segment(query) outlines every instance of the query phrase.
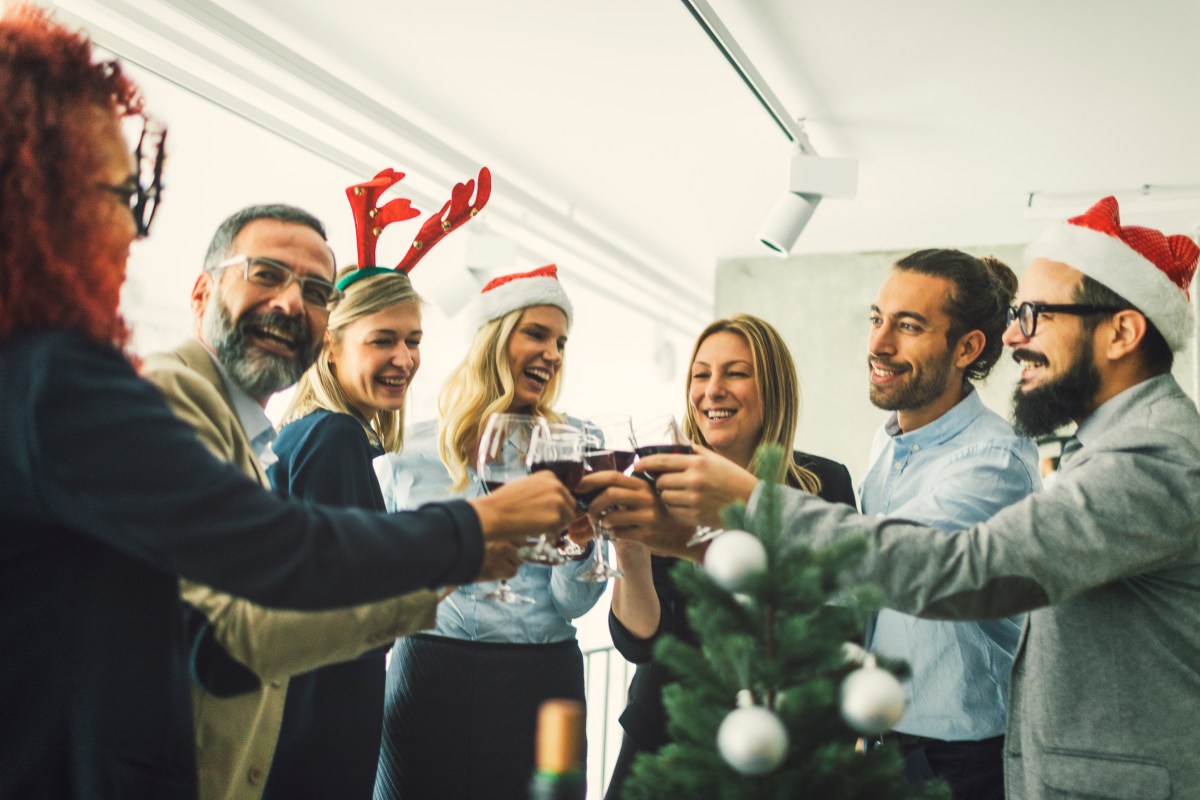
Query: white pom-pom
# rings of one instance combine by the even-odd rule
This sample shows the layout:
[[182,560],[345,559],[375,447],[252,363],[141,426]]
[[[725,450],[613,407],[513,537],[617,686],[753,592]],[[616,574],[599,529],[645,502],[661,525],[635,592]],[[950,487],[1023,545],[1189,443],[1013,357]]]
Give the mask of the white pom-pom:
[[727,591],[736,592],[743,588],[751,578],[765,571],[767,564],[767,555],[762,543],[756,536],[745,531],[731,530],[725,532],[712,541],[704,557],[704,569],[716,583]]
[[877,735],[888,730],[898,722],[905,710],[906,698],[900,682],[889,672],[869,664],[852,672],[844,680],[841,689],[840,707],[843,718],[854,730],[867,735]]
[[752,705],[736,709],[728,714],[719,727],[717,734],[717,748],[723,759],[739,773],[752,776],[763,775],[776,769],[786,757],[789,740],[785,727],[775,714],[766,708]]

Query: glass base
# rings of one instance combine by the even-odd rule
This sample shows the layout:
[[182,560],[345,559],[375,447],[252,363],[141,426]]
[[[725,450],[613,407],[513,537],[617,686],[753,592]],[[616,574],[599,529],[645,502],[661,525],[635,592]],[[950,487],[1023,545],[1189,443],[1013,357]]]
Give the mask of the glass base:
[[697,526],[693,535],[686,543],[688,547],[693,547],[705,542],[710,541],[725,532],[724,529],[705,526]]
[[583,582],[605,582],[611,579],[623,577],[624,573],[619,569],[613,567],[607,564],[600,564],[596,563],[576,574],[576,580]]
[[546,566],[558,566],[567,562],[568,558],[555,547],[547,542],[544,536],[537,543],[520,548],[517,552],[518,556],[528,563]]
[[482,600],[510,604],[533,604],[537,601],[530,597],[516,593],[506,582],[502,582],[494,591],[482,596]]

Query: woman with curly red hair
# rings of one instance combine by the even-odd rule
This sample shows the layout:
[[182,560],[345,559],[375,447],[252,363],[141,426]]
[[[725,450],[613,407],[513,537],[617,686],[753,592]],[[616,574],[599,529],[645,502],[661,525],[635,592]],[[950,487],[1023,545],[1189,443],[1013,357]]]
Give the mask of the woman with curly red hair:
[[[197,791],[189,689],[190,647],[181,616],[178,582],[181,576],[269,606],[304,610],[353,605],[426,588],[470,582],[479,575],[485,540],[506,541],[565,526],[574,515],[572,497],[550,473],[532,476],[478,500],[444,503],[394,515],[292,504],[274,496],[229,464],[218,463],[118,349],[128,337],[116,309],[130,243],[148,229],[158,181],[140,181],[121,133],[121,121],[142,114],[139,93],[115,62],[94,62],[89,40],[60,26],[35,6],[14,6],[0,16],[0,431],[0,798],[194,799]],[[160,168],[153,130],[141,139],[139,163]],[[198,691],[234,691],[193,670]]]
[[[123,344],[128,337],[116,310],[129,246],[136,232],[130,215],[119,208],[120,195],[130,189],[129,155],[118,132],[119,120],[140,115],[142,103],[138,90],[121,71],[119,63],[92,64],[89,40],[47,23],[38,11],[16,8],[5,16],[0,42],[6,69],[0,88],[0,142],[0,208],[4,224],[0,228],[0,341],[19,330],[36,327],[66,328],[83,332],[98,341]],[[97,198],[97,185],[80,177],[105,173],[112,179],[107,197]],[[96,198],[109,201],[98,204],[105,213],[97,214]]]

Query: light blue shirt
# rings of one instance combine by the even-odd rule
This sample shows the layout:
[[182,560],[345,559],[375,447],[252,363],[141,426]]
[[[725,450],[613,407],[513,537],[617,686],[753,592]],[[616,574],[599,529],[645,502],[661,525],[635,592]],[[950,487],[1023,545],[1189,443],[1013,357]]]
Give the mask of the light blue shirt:
[[[589,558],[555,567],[523,564],[509,584],[514,591],[535,600],[535,604],[507,604],[481,599],[499,584],[492,582],[460,586],[439,604],[434,634],[463,640],[517,643],[551,643],[575,638],[576,630],[571,622],[592,608],[604,592],[606,583],[580,582],[575,576],[592,562]],[[482,483],[472,469],[465,492],[451,491],[452,481],[436,450],[437,422],[427,421],[407,429],[403,453],[382,456],[374,461],[388,511],[411,509],[424,504],[458,497],[473,498],[483,494]]]
[[263,406],[237,383],[206,343],[204,346],[217,369],[232,403],[233,409],[262,467],[266,470],[279,460],[272,449],[272,444],[278,433],[265,413]]
[[[985,406],[973,388],[966,398],[938,419],[910,433],[901,432],[895,411],[874,437],[871,468],[860,487],[860,506],[864,514],[901,518],[954,532],[969,528],[1040,488],[1037,449],[1031,440],[1017,435],[1009,423]],[[906,660],[913,674],[905,686],[909,704],[895,731],[950,741],[977,740],[1002,735],[1006,724],[1009,676],[1020,635],[1022,616],[979,622],[949,622],[919,618],[884,608],[868,635],[867,648],[887,656]]]

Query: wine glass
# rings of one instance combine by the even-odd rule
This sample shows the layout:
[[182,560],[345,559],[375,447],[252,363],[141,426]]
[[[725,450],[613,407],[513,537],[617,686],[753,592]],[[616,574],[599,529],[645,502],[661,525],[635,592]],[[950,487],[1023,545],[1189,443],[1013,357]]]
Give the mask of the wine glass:
[[[488,419],[478,445],[477,474],[486,492],[491,492],[509,482],[521,479],[529,474],[528,452],[535,431],[545,424],[541,419],[530,415],[499,413],[494,413]],[[482,596],[484,600],[513,604],[533,604],[535,600],[512,590],[507,580],[501,580],[495,590]]]
[[[570,425],[548,423],[537,428],[533,433],[528,454],[530,472],[547,470],[552,472],[572,493],[582,477],[583,472],[584,432]],[[555,566],[565,563],[569,558],[556,546],[551,544],[547,535],[543,534],[533,545],[522,549],[520,554],[527,562],[550,566]]]
[[[637,466],[636,461],[651,455],[664,454],[689,454],[693,452],[692,444],[683,433],[673,414],[665,414],[657,417],[639,427],[634,434],[636,460],[634,465],[635,471]],[[643,471],[633,473],[654,485],[656,476]]]
[[[691,442],[686,439],[673,414],[666,414],[654,418],[649,422],[638,428],[635,434],[636,442],[637,459],[658,454],[688,454],[694,452]],[[698,525],[687,543],[689,547],[708,541],[723,532],[723,529],[702,525]],[[643,471],[636,474],[654,485],[656,476]]]
[[[586,472],[597,472],[609,470],[624,472],[630,469],[636,457],[632,425],[629,417],[624,415],[604,415],[584,423],[585,443],[584,463]],[[611,578],[620,578],[624,572],[607,562],[607,532],[601,523],[592,523],[594,559],[592,565],[578,574],[577,580],[589,582],[603,582]],[[598,489],[590,492],[576,494],[577,502],[584,511],[603,490]]]

